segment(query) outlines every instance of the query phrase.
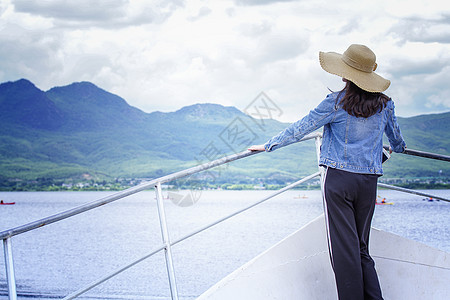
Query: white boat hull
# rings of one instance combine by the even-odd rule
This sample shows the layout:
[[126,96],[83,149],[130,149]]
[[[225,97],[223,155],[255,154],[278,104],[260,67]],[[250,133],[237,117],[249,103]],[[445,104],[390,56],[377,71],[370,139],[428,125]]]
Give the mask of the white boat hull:
[[[321,216],[244,265],[223,279],[204,293],[197,299],[243,299],[248,300],[255,299],[308,299],[337,299],[336,289],[328,252],[324,218]],[[432,299],[436,300],[449,299],[450,291],[450,254],[402,237],[372,228],[370,246],[370,252],[375,261],[384,298],[388,300],[393,299]]]

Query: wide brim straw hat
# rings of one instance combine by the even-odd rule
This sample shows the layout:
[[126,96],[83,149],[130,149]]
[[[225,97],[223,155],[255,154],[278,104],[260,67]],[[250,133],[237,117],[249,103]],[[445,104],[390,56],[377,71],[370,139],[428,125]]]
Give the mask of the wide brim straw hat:
[[377,69],[376,57],[373,51],[363,45],[351,44],[343,54],[332,52],[319,52],[319,58],[321,67],[326,71],[330,73],[344,78],[352,82],[363,90],[370,92],[383,92],[389,87],[390,81],[373,72]]

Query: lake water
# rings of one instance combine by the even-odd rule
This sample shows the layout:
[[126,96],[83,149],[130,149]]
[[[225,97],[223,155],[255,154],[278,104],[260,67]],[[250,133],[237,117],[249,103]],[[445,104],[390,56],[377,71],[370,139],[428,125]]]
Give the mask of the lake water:
[[[57,223],[14,237],[12,241],[19,299],[49,299],[60,298],[145,255],[162,244],[154,191],[140,193]],[[232,271],[321,214],[322,204],[319,191],[289,191],[261,205],[212,228],[192,238],[173,246],[174,263],[180,299],[193,299]],[[373,226],[426,244],[450,253],[450,203],[439,201],[430,202],[422,200],[423,197],[380,189],[379,194],[394,205],[377,205],[373,222]],[[203,191],[198,202],[189,207],[180,207],[166,200],[166,212],[170,235],[174,240],[261,199],[272,191]],[[79,299],[170,299],[170,294],[167,279],[164,256],[161,252],[87,293]],[[48,216],[103,197],[110,194],[106,192],[19,192],[15,193],[0,193],[0,198],[8,202],[16,201],[16,205],[0,206],[0,231]],[[6,279],[4,262],[0,259],[0,299],[6,299]],[[450,190],[434,190],[429,193],[450,198]]]

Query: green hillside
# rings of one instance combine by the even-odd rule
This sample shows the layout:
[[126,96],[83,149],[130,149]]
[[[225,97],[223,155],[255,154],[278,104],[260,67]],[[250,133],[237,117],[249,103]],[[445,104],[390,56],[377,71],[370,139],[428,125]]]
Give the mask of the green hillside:
[[[62,87],[56,87],[44,92],[35,87],[33,83],[24,79],[0,84],[0,190],[18,186],[60,183],[70,181],[108,182],[136,178],[154,178],[226,155],[245,150],[248,145],[263,143],[288,125],[274,120],[255,120],[233,107],[226,107],[215,104],[195,104],[170,113],[155,112],[147,113],[129,105],[125,100],[88,82],[75,83]],[[211,183],[256,183],[261,182],[283,184],[317,171],[314,141],[306,141],[269,153],[262,153],[200,176]],[[449,134],[450,113],[444,113],[398,119],[409,148],[449,155]],[[449,178],[450,168],[448,163],[395,154],[385,165],[385,178]]]

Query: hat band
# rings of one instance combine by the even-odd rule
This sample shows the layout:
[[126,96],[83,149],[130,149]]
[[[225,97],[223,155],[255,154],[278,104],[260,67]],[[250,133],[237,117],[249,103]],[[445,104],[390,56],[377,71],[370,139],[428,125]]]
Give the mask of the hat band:
[[371,66],[365,65],[363,65],[356,61],[352,59],[348,56],[343,54],[342,59],[344,62],[345,63],[351,67],[355,68],[356,69],[367,73],[371,73],[372,71],[376,69],[376,64]]

